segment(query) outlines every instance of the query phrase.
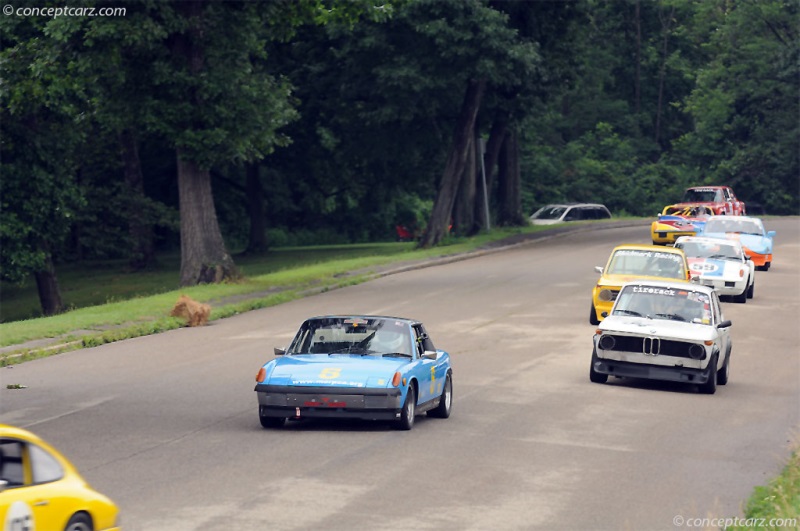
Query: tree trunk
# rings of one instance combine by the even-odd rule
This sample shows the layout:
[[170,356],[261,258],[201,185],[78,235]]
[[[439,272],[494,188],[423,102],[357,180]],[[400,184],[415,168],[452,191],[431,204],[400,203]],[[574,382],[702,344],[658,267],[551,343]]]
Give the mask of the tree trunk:
[[41,308],[44,316],[51,316],[60,313],[63,309],[63,303],[49,247],[45,245],[45,263],[43,269],[34,273],[36,281]]
[[[483,185],[479,186],[475,206],[477,217],[480,221],[480,228],[486,228],[490,226],[489,220],[486,215],[491,216],[492,193],[494,185],[494,175],[501,149],[507,135],[508,125],[508,117],[504,114],[498,114],[495,118],[492,125],[483,156],[483,162],[478,157],[478,164],[482,163],[485,171],[486,186],[485,187],[488,199],[484,199],[483,192]],[[486,212],[486,205],[485,201],[489,203],[489,213]]]
[[521,209],[521,180],[519,158],[518,133],[512,130],[507,136],[504,145],[498,177],[498,224],[502,226],[515,226],[524,225],[524,219]]
[[258,163],[247,164],[246,171],[246,192],[249,216],[250,220],[250,229],[248,246],[246,250],[247,253],[259,253],[267,250],[268,246],[266,235],[266,225],[265,221],[263,189],[260,178]]
[[131,207],[127,215],[129,234],[131,238],[132,246],[129,259],[129,266],[135,270],[142,270],[154,264],[155,257],[152,226],[143,220],[139,206],[144,200],[144,181],[138,149],[138,141],[132,130],[126,129],[120,133],[119,139],[121,147],[124,177],[129,196]]
[[458,123],[455,129],[453,143],[440,184],[428,224],[420,242],[420,247],[428,247],[438,244],[447,233],[459,182],[463,175],[465,166],[470,153],[469,146],[473,139],[475,121],[481,102],[485,87],[485,80],[471,80],[468,84],[465,94]]
[[475,206],[477,199],[477,180],[480,176],[477,170],[477,152],[475,139],[473,135],[468,145],[468,156],[464,168],[456,198],[453,211],[453,222],[454,230],[457,235],[473,235],[476,231],[476,223]]
[[508,117],[504,115],[498,115],[494,120],[486,146],[486,151],[484,161],[486,171],[487,189],[490,199],[494,181],[494,170],[497,164],[501,149],[507,136],[508,130]]
[[180,282],[181,286],[189,286],[204,283],[216,283],[226,279],[234,279],[239,277],[239,273],[226,247],[219,228],[214,204],[209,170],[201,169],[196,163],[182,159],[180,150],[177,150],[181,241],[181,263]]

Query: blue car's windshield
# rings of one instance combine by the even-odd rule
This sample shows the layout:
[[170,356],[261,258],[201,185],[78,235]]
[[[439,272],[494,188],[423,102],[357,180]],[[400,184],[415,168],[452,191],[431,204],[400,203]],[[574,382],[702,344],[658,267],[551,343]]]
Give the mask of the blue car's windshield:
[[707,222],[705,229],[705,233],[737,233],[763,236],[763,229],[759,224],[753,221],[745,220],[737,220],[738,219],[714,219]]
[[388,318],[323,317],[311,319],[304,322],[288,349],[286,354],[326,354],[331,355],[350,354],[383,356],[396,354],[412,356],[411,329],[406,323]]

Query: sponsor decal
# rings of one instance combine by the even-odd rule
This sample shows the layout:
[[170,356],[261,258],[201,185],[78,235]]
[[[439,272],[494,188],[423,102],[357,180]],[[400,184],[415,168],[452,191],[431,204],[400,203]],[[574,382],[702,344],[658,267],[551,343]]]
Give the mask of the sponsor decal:
[[719,269],[718,265],[710,262],[694,262],[690,264],[690,269],[697,272],[704,273],[708,273],[717,271]]
[[673,290],[668,288],[662,288],[647,286],[635,286],[632,288],[634,293],[641,293],[662,295],[674,297],[677,293]]
[[636,256],[650,258],[668,259],[677,262],[682,262],[683,260],[681,255],[674,253],[668,253],[656,251],[628,250],[620,250],[615,253],[618,256]]
[[309,385],[332,386],[362,387],[366,385],[362,382],[349,381],[341,380],[292,380],[292,385]]

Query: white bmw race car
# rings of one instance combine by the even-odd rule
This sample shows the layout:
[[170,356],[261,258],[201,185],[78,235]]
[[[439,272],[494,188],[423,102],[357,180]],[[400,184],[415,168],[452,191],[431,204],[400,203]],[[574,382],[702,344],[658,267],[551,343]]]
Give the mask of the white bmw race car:
[[681,237],[676,240],[675,247],[683,250],[687,257],[690,271],[700,284],[713,287],[720,296],[731,296],[736,302],[743,303],[754,296],[755,272],[755,265],[747,256],[740,242],[735,240],[724,240],[715,238],[699,237]]
[[668,282],[642,279],[624,284],[610,314],[601,322],[594,335],[592,360],[590,367],[590,381],[604,384],[609,376],[663,380],[698,385],[701,393],[714,394],[718,384],[723,385],[728,382],[732,343],[730,335],[731,321],[724,318],[717,293],[713,288],[688,282]]

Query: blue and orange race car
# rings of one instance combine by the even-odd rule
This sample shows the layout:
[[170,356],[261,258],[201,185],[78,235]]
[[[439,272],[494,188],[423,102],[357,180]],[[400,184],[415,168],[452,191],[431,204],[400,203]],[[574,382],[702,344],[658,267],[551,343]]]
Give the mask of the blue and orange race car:
[[422,322],[404,318],[363,315],[330,315],[310,318],[303,322],[287,349],[275,349],[276,358],[268,362],[258,371],[255,389],[257,393],[261,426],[268,428],[281,428],[287,419],[298,420],[308,418],[344,418],[393,421],[398,429],[408,430],[413,427],[415,416],[424,412],[433,417],[448,418],[451,412],[453,393],[452,371],[449,353],[436,349]]
[[745,253],[759,270],[767,271],[771,266],[773,258],[773,239],[776,233],[775,231],[766,231],[761,219],[753,217],[741,216],[714,216],[709,218],[703,230],[702,235],[707,237],[732,239],[740,241]]
[[677,238],[684,236],[694,236],[702,231],[706,221],[713,213],[711,207],[703,205],[678,204],[666,206],[656,221],[651,222],[651,238],[654,245],[665,245],[674,244]]

